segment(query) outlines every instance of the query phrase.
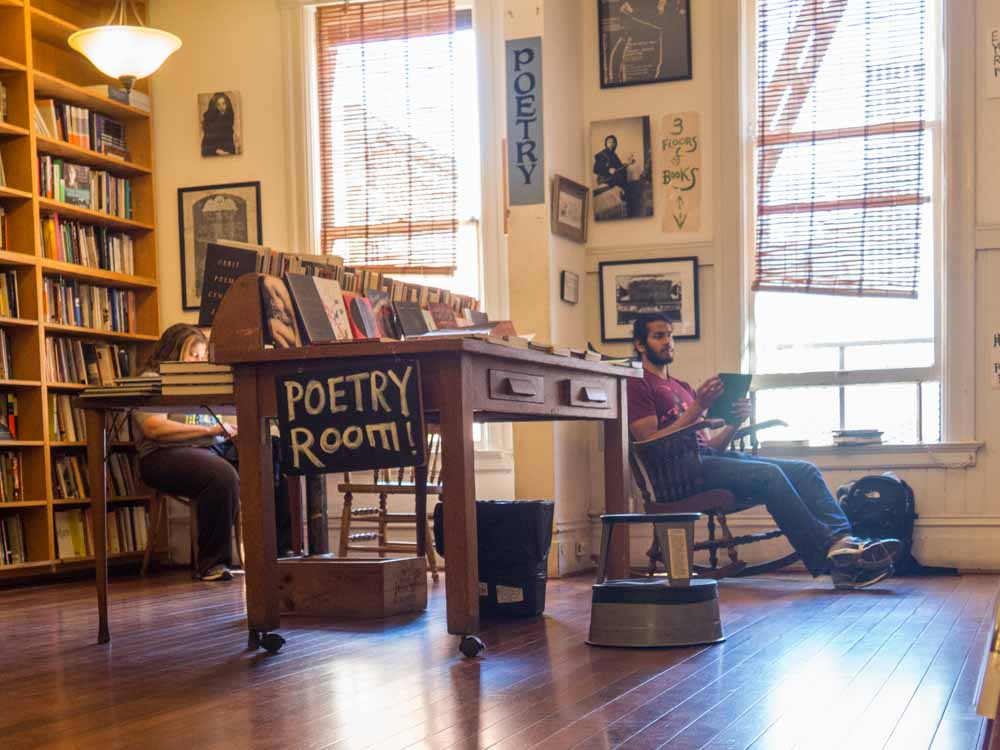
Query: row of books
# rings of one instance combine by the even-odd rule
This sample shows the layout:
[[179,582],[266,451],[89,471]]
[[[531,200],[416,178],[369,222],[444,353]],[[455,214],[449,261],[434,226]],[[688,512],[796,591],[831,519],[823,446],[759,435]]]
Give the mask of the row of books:
[[236,278],[247,273],[259,272],[283,278],[293,274],[329,279],[337,282],[341,291],[369,298],[369,292],[379,293],[380,300],[413,302],[425,310],[430,304],[443,303],[464,318],[471,318],[471,313],[479,310],[479,300],[442,289],[395,280],[373,269],[353,269],[345,266],[342,258],[334,255],[308,255],[276,251],[269,247],[226,240],[208,243],[202,289],[202,304],[199,317],[199,326],[210,327],[221,299]]
[[111,385],[116,378],[129,377],[135,373],[137,354],[134,346],[123,346],[96,341],[91,341],[74,338],[49,336],[45,339],[46,355],[46,376],[49,383],[75,383],[89,385]]
[[134,244],[130,235],[104,227],[61,218],[57,213],[40,217],[42,245],[45,257],[56,260],[130,275],[134,273]]
[[11,270],[0,273],[0,316],[15,318],[19,317],[19,302],[17,278],[16,272]]
[[67,142],[78,147],[128,160],[124,123],[97,112],[82,107],[51,99],[38,99],[35,103],[35,117],[36,129],[42,135],[48,138]]
[[52,456],[52,485],[55,498],[68,500],[77,499],[83,500],[89,498],[89,486],[87,470],[84,459],[74,454],[62,454]]
[[9,380],[14,378],[14,372],[13,353],[11,336],[6,329],[0,328],[0,379]]
[[27,541],[22,514],[15,513],[0,515],[0,567],[15,565],[28,562],[29,558]]
[[82,410],[72,406],[72,397],[68,394],[50,392],[48,396],[49,416],[49,440],[59,442],[78,442],[86,440],[85,418]]
[[60,277],[45,277],[43,281],[44,318],[46,322],[124,333],[134,332],[136,328],[136,296],[134,291],[99,286]]
[[2,451],[0,455],[0,503],[17,502],[24,500],[22,466],[22,459],[20,453],[16,451]]
[[132,217],[131,192],[131,180],[116,176],[109,172],[47,155],[40,155],[38,159],[41,196],[107,214],[128,219]]
[[11,392],[0,392],[0,440],[14,440],[18,439],[18,403],[17,396]]
[[110,484],[112,495],[120,497],[138,495],[147,490],[142,482],[139,470],[138,457],[134,452],[122,451],[114,451],[109,456],[109,466]]
[[[69,560],[94,555],[93,526],[90,508],[57,510],[54,514],[55,533],[57,557],[61,560]],[[148,514],[145,506],[134,505],[114,508],[107,513],[107,528],[108,550],[112,555],[146,550]]]

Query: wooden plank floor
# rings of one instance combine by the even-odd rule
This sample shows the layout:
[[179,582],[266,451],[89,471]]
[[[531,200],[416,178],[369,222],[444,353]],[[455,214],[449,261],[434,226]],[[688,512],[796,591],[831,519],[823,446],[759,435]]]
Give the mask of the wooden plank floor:
[[277,657],[246,651],[243,583],[205,584],[190,581],[184,573],[116,581],[111,586],[112,644],[97,647],[93,585],[77,583],[0,591],[0,748],[270,749],[395,748],[651,748],[732,750],[821,749],[974,750],[983,727],[972,708],[978,671],[992,623],[991,602],[999,580],[994,576],[895,580],[865,592],[836,592],[826,580],[787,575],[721,583],[725,643],[711,647],[664,650],[594,649],[583,644],[589,620],[589,578],[550,581],[544,619],[487,623],[481,634],[489,649],[478,661],[458,655],[456,638],[445,633],[443,583],[434,586],[427,613],[377,623],[325,622],[287,618],[282,632],[290,641]]

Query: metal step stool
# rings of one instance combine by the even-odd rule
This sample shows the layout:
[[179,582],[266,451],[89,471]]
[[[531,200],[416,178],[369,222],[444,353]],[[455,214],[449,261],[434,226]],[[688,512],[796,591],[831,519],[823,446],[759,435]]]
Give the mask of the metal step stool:
[[[598,646],[641,647],[687,646],[720,642],[724,639],[718,605],[718,587],[715,579],[691,579],[694,525],[701,513],[672,514],[614,514],[602,516],[601,552],[597,583],[593,586],[591,620],[588,644]],[[653,525],[654,535],[665,555],[668,577],[606,580],[610,546],[614,525],[619,524],[649,523]]]

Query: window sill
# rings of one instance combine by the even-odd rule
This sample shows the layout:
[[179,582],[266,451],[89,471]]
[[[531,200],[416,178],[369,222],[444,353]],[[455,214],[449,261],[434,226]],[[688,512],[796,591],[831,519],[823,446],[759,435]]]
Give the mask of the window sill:
[[508,473],[513,471],[514,466],[513,455],[512,451],[480,449],[476,448],[474,452],[475,469],[476,473]]
[[795,459],[812,461],[822,470],[865,469],[968,468],[976,465],[977,453],[984,443],[976,442],[958,442],[930,444],[857,446],[846,447],[826,446],[815,446],[796,448],[773,448],[759,451],[762,457]]

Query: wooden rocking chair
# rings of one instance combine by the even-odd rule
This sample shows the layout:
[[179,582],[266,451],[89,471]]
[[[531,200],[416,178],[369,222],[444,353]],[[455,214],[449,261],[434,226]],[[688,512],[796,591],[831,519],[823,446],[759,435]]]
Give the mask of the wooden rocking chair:
[[[405,552],[416,555],[418,546],[417,542],[388,538],[389,527],[400,524],[416,524],[418,537],[422,533],[426,541],[431,539],[428,514],[426,510],[426,496],[440,496],[442,490],[440,482],[440,435],[429,431],[427,435],[426,495],[423,503],[417,502],[414,513],[398,513],[388,511],[388,496],[393,495],[417,495],[417,478],[415,469],[375,470],[372,483],[352,482],[350,474],[345,472],[343,482],[337,487],[344,495],[338,554],[345,559],[351,551],[373,553],[383,558],[387,552]],[[353,507],[354,493],[377,494],[379,501],[376,507]],[[434,582],[439,580],[437,561],[432,544],[424,544],[428,568]],[[362,530],[354,530],[358,522],[368,527]]]
[[[778,530],[735,536],[730,531],[727,520],[729,515],[763,504],[763,498],[739,498],[726,489],[705,490],[697,434],[698,430],[722,426],[719,420],[698,422],[680,430],[656,435],[649,439],[633,443],[629,452],[633,473],[644,501],[644,509],[646,514],[699,512],[706,515],[708,538],[693,545],[694,551],[707,550],[709,554],[709,566],[694,564],[695,571],[701,575],[714,578],[750,576],[775,571],[799,560],[799,555],[794,553],[766,562],[751,565],[739,559],[738,550],[740,546],[784,536],[784,532]],[[782,423],[778,419],[745,428],[735,433],[734,442],[743,441],[749,436],[756,454],[756,431]],[[657,561],[662,561],[662,552],[655,539],[648,553],[650,558],[649,573],[655,573]],[[720,567],[717,552],[724,547],[730,561]],[[717,536],[716,524],[721,533]]]

